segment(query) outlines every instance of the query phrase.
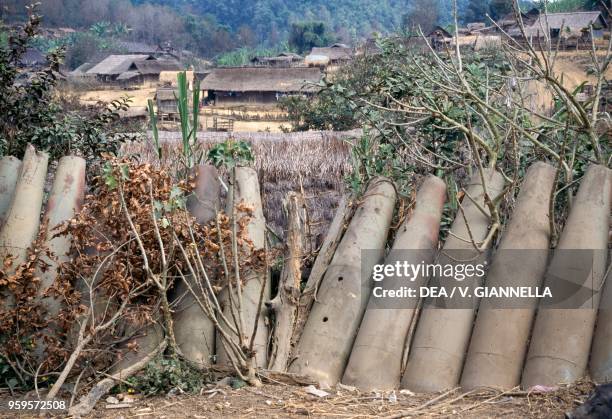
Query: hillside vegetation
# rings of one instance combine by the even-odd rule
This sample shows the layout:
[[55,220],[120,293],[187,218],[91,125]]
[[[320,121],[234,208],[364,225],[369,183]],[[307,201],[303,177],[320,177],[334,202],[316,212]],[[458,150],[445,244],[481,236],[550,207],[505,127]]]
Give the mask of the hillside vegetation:
[[[70,27],[84,32],[99,24],[112,27],[116,37],[125,40],[144,42],[155,45],[164,42],[169,42],[176,48],[190,50],[203,57],[211,58],[221,53],[241,48],[276,47],[289,39],[294,25],[306,22],[321,22],[334,34],[337,41],[351,43],[377,33],[385,34],[399,31],[406,27],[417,25],[429,27],[437,23],[446,24],[451,23],[452,0],[241,0],[215,1],[182,0],[42,0],[40,9],[47,27]],[[457,0],[461,20],[485,20],[485,13],[505,10],[501,0]],[[4,0],[0,9],[0,21],[11,23],[26,20],[26,7],[33,0]]]

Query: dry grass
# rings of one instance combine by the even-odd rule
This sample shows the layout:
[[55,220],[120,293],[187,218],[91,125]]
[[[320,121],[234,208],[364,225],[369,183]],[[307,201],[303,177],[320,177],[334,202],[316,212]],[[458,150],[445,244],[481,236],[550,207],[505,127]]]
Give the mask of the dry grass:
[[95,104],[99,102],[109,103],[122,97],[129,96],[132,100],[129,106],[140,107],[146,107],[148,99],[152,99],[154,97],[156,89],[155,87],[143,87],[131,90],[118,89],[97,90],[81,92],[77,92],[80,101],[84,104]]
[[[181,395],[177,397],[157,396],[149,398],[138,398],[135,402],[119,409],[107,409],[105,403],[100,402],[90,417],[101,418],[164,418],[304,418],[308,417],[325,418],[451,418],[558,418],[584,401],[593,387],[592,383],[585,381],[547,393],[532,393],[515,390],[510,391],[486,390],[464,393],[457,390],[434,394],[421,394],[413,395],[395,391],[396,402],[389,392],[359,392],[346,389],[326,390],[331,394],[321,399],[305,392],[303,387],[291,385],[275,385],[267,384],[258,389],[246,387],[237,390],[210,385],[210,389],[204,389],[200,395]],[[1,411],[0,417],[14,417]],[[27,414],[23,417],[39,417]]]
[[[289,191],[305,192],[312,226],[311,233],[314,244],[320,243],[323,235],[332,219],[341,194],[344,190],[344,178],[351,171],[349,145],[347,141],[361,133],[359,131],[343,132],[265,133],[252,132],[246,133],[222,133],[204,132],[197,134],[203,148],[208,149],[214,144],[230,138],[249,141],[252,145],[255,161],[254,166],[259,174],[266,220],[275,233],[283,238],[286,222],[282,202]],[[160,132],[164,157],[159,163],[150,142],[135,142],[124,145],[122,154],[155,164],[160,164],[171,170],[177,170],[177,157],[180,153],[180,134],[175,132]]]

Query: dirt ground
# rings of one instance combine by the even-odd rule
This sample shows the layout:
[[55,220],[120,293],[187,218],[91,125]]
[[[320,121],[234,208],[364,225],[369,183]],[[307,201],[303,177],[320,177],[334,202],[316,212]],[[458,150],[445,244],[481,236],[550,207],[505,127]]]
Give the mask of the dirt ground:
[[[329,395],[320,397],[307,393],[304,387],[275,384],[267,384],[259,388],[247,387],[232,389],[228,386],[212,386],[197,395],[158,396],[146,398],[136,396],[136,400],[130,403],[108,404],[103,399],[89,417],[94,418],[287,418],[410,418],[414,417],[441,418],[562,418],[565,412],[581,404],[593,388],[593,384],[586,381],[545,393],[526,392],[516,389],[505,392],[490,390],[462,393],[457,390],[437,394],[415,395],[408,392],[357,392],[350,388],[327,390]],[[0,418],[29,417],[41,417],[33,414],[16,414],[15,410],[7,413],[7,394],[0,396]],[[47,417],[66,417],[61,414],[47,414]]]
[[[97,90],[81,92],[77,92],[80,101],[84,104],[95,104],[99,102],[109,103],[114,100],[127,96],[131,98],[130,107],[133,109],[146,109],[148,99],[153,99],[156,91],[156,87],[141,87],[141,88],[130,90],[119,89]],[[274,121],[240,120],[236,120],[234,124],[234,132],[282,132],[281,126],[290,127],[290,122]],[[200,121],[202,128],[212,126],[212,116],[200,115]],[[174,128],[179,127],[175,124]]]
[[[595,75],[587,74],[588,69],[592,66],[592,59],[589,51],[564,51],[559,53],[554,67],[555,71],[558,75],[563,77],[564,84],[570,89],[572,90],[584,81],[588,81],[590,83],[595,83],[596,79]],[[608,67],[604,77],[609,80],[612,79],[612,67]],[[602,54],[597,54],[601,62]]]
[[91,91],[81,92],[79,94],[80,101],[84,104],[94,104],[100,101],[103,102],[110,103],[111,101],[119,99],[127,95],[132,99],[130,106],[137,107],[146,107],[148,99],[152,99],[155,95],[156,89],[155,87],[142,87],[142,88],[126,90],[122,89],[95,90]]

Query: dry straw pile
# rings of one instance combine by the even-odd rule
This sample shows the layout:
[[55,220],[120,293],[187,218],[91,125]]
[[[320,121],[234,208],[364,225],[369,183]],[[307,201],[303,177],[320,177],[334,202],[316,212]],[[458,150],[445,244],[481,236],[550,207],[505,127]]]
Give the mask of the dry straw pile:
[[[362,133],[358,130],[347,132],[330,132],[326,131],[291,133],[246,132],[240,133],[202,132],[197,135],[203,148],[207,149],[216,143],[231,139],[248,141],[252,144],[255,161],[254,167],[258,171],[262,190],[264,210],[267,222],[277,235],[283,237],[286,223],[282,202],[289,191],[303,191],[306,197],[311,225],[311,234],[314,241],[319,244],[332,218],[336,207],[344,188],[344,178],[351,171],[350,156],[350,141]],[[135,158],[141,162],[148,162],[154,165],[162,165],[171,172],[179,169],[177,163],[181,148],[180,132],[165,132],[160,133],[164,159],[159,161],[150,141],[127,142],[122,149],[122,155]]]

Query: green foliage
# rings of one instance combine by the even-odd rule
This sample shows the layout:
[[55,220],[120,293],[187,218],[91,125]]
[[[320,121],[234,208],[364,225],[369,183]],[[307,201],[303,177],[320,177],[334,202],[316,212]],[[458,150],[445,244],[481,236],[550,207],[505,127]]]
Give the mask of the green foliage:
[[[211,58],[243,46],[252,47],[256,45],[271,47],[287,40],[294,22],[313,21],[324,22],[342,42],[349,43],[368,36],[374,32],[387,33],[396,30],[401,25],[401,17],[408,6],[405,0],[239,0],[213,1],[174,0],[49,0],[42,3],[42,11],[48,24],[53,27],[71,27],[85,32],[100,22],[108,22],[112,26],[96,27],[96,31],[105,38],[127,39],[126,35],[118,25],[124,25],[130,30],[129,39],[154,45],[169,42],[178,50],[187,49],[201,56]],[[19,7],[8,7],[6,14],[11,21],[24,19]],[[29,3],[33,0],[3,0],[12,3]]]
[[[191,99],[192,109],[189,108],[189,92],[187,78],[185,72],[180,72],[177,77],[178,85],[178,108],[180,119],[180,124],[182,139],[182,148],[184,160],[186,167],[190,168],[200,160],[196,155],[198,122],[200,97],[199,80],[195,80]],[[190,121],[190,114],[192,119]]]
[[[179,114],[179,124],[181,132],[182,146],[182,164],[185,169],[185,175],[195,165],[200,163],[204,157],[204,152],[202,151],[197,139],[197,133],[199,126],[200,84],[200,80],[195,80],[192,92],[190,96],[186,72],[179,72],[177,76],[178,92],[177,103]],[[159,134],[157,125],[158,119],[155,113],[153,101],[149,99],[148,107],[153,144],[159,159],[162,159],[162,150],[159,139]]]
[[313,21],[309,22],[300,22],[292,24],[288,40],[289,46],[302,54],[310,51],[314,47],[320,47],[327,46],[334,42],[335,38],[333,34],[330,33],[325,23],[318,21]]
[[333,88],[322,92],[314,98],[298,96],[290,96],[282,98],[279,102],[280,108],[286,112],[294,130],[298,131],[317,130],[335,130],[339,131],[348,130],[358,127],[359,123],[350,105],[335,95]]
[[361,137],[356,140],[351,149],[351,155],[353,170],[346,180],[351,189],[357,194],[361,193],[364,191],[368,181],[374,177],[379,176],[384,176],[393,179],[399,191],[406,195],[410,187],[410,183],[412,179],[410,175],[413,171],[414,167],[408,164],[392,143],[385,141],[381,138],[371,134],[366,131]]
[[[435,66],[431,55],[408,49],[402,42],[385,40],[380,42],[382,53],[378,56],[359,59],[341,73],[311,100],[291,99],[290,107],[285,103],[296,129],[365,128],[366,132],[353,149],[353,173],[348,180],[353,189],[359,189],[372,177],[380,174],[393,177],[400,185],[400,191],[406,192],[412,174],[434,172],[440,176],[457,170],[457,161],[465,161],[465,138],[462,132],[444,120],[443,116],[472,125],[477,132],[484,132],[483,121],[477,118],[473,112],[474,102],[462,103],[453,98],[439,92],[436,82],[414,75]],[[503,88],[510,70],[509,66],[494,51],[464,56],[465,79],[474,93],[484,100],[487,96],[487,89],[498,90]],[[434,118],[429,114],[423,114],[392,110],[398,102],[432,106],[439,109],[440,117]],[[503,149],[504,145],[487,138],[493,150]],[[422,157],[415,159],[414,152],[416,146],[419,155],[427,156],[427,161]],[[511,109],[500,107],[504,113],[510,114]],[[498,118],[492,117],[494,123],[501,123]],[[345,118],[345,124],[338,125]]]
[[158,122],[157,116],[154,109],[154,103],[152,99],[148,99],[147,107],[148,109],[151,129],[152,131],[152,137],[157,154],[159,159],[161,160],[163,156],[162,154],[162,150],[159,139],[159,133],[157,124]]
[[22,31],[10,34],[8,46],[0,48],[0,112],[3,116],[0,120],[0,154],[8,154],[21,157],[27,144],[31,143],[39,149],[49,152],[52,160],[69,153],[79,154],[90,160],[96,160],[102,152],[115,153],[120,145],[120,138],[110,135],[111,127],[119,117],[118,111],[127,109],[130,100],[126,98],[112,102],[107,108],[85,115],[65,110],[55,94],[59,66],[63,55],[63,48],[47,54],[48,66],[36,72],[21,72],[16,65],[38,33],[40,18],[32,8],[29,20]]
[[549,1],[544,4],[544,0],[539,2],[538,7],[543,10],[545,5],[548,13],[571,12],[578,11],[592,8],[591,2],[588,0],[557,0],[553,2]]
[[489,12],[491,16],[495,21],[500,19],[509,13],[511,13],[513,10],[512,4],[513,0],[491,0],[489,7]]
[[86,31],[73,34],[63,41],[66,46],[67,50],[66,58],[65,62],[68,67],[73,69],[90,60],[97,54],[105,51],[110,53],[117,49],[115,45],[115,41],[111,39],[102,37],[90,31]]
[[419,32],[414,29],[420,27],[425,34],[429,33],[434,27],[436,25],[440,23],[441,12],[440,9],[440,2],[437,0],[412,0],[407,13],[403,14],[402,19],[402,28],[406,31],[417,33]]
[[489,13],[489,0],[469,0],[468,4],[462,14],[462,20],[467,23],[476,22],[481,22],[488,23],[488,19],[486,15]]
[[5,357],[0,355],[0,382],[4,386],[8,387],[12,391],[19,387],[20,380],[15,371],[7,361]]
[[215,144],[209,151],[207,157],[210,162],[217,167],[223,166],[230,169],[234,167],[248,165],[254,161],[251,144],[242,140],[236,141],[231,139],[224,142]]
[[[185,362],[176,357],[165,358],[158,357],[146,366],[143,372],[127,379],[130,387],[145,395],[152,395],[174,391],[189,393],[195,393],[202,389],[209,380],[206,374],[192,367]],[[124,390],[125,384],[119,386],[118,390]]]
[[348,130],[360,127],[363,122],[363,115],[359,114],[359,109],[353,101],[346,100],[346,96],[367,97],[372,88],[371,82],[376,79],[377,73],[387,70],[379,65],[380,61],[377,57],[364,57],[356,60],[348,67],[340,69],[334,76],[333,82],[325,80],[321,90],[313,97],[293,96],[282,98],[279,102],[280,108],[287,113],[292,125],[293,130],[297,131],[318,130],[335,130],[339,131]]

